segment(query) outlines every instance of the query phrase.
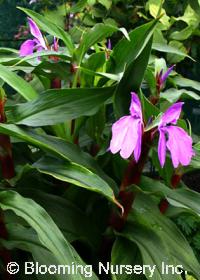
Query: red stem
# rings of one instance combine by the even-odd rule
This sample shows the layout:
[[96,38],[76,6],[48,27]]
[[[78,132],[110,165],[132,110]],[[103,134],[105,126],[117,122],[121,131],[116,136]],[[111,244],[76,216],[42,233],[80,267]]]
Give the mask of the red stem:
[[[182,177],[182,174],[178,174],[174,173],[171,178],[171,185],[172,189],[176,189],[178,185],[179,184]],[[166,212],[169,206],[169,204],[167,200],[166,199],[162,199],[159,205],[160,212],[163,214]]]
[[122,229],[127,219],[129,213],[132,207],[135,195],[131,192],[126,190],[128,186],[134,184],[138,185],[140,182],[141,177],[143,169],[148,157],[149,152],[152,142],[152,131],[150,131],[143,134],[142,144],[141,155],[139,160],[136,164],[135,159],[130,161],[121,184],[119,196],[119,200],[121,204],[122,204],[124,208],[124,212],[123,216],[119,216],[119,214],[113,213],[111,215],[110,223],[112,227],[118,230]]
[[51,87],[52,89],[61,88],[61,79],[59,78],[56,78],[52,79],[51,83]]
[[[0,143],[1,151],[0,158],[2,169],[2,175],[4,179],[10,179],[14,177],[15,175],[14,164],[12,156],[12,148],[9,136],[2,134],[0,134]],[[0,214],[0,237],[4,239],[8,239],[8,233],[5,225],[3,212],[1,209]],[[0,255],[3,260],[5,267],[11,260],[11,255],[9,251],[10,250],[4,249],[6,248],[1,248],[0,253]],[[5,124],[6,120],[6,116],[4,111],[5,99],[0,100],[0,122]],[[12,275],[11,275],[6,271],[5,270],[4,277],[5,280],[9,280],[13,279]]]

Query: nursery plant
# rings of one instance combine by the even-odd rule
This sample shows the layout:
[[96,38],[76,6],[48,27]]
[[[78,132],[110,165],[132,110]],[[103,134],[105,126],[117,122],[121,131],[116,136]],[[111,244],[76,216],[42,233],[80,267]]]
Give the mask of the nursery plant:
[[[179,74],[176,68],[179,61],[171,59],[179,57],[184,62],[184,58],[196,63],[189,53],[179,48],[174,44],[158,39],[165,35],[166,29],[162,28],[167,16],[160,1],[148,1],[150,6],[145,7],[149,17],[140,12],[140,18],[134,28],[124,27],[112,16],[106,20],[102,16],[98,17],[97,11],[111,12],[119,1],[81,1],[73,5],[66,5],[66,21],[63,27],[55,22],[54,17],[40,14],[32,10],[18,7],[27,15],[27,26],[30,34],[22,43],[19,50],[8,48],[0,48],[0,151],[1,170],[0,203],[1,212],[0,219],[1,266],[2,279],[68,279],[72,280],[91,279],[115,279],[119,280],[140,279],[172,280],[185,279],[200,279],[199,246],[199,234],[191,241],[189,237],[190,233],[185,226],[188,217],[196,226],[199,222],[200,208],[200,194],[184,183],[183,177],[200,168],[200,144],[198,136],[193,134],[191,125],[184,112],[188,99],[200,100],[199,92],[200,84]],[[198,1],[188,1],[188,8],[196,15],[200,9]],[[188,229],[193,226],[188,223]]]

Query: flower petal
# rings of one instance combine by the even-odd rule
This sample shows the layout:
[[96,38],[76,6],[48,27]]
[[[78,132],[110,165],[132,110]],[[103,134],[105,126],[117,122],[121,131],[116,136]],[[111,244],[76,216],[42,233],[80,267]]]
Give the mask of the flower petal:
[[[139,124],[141,126],[140,120],[132,117],[130,117],[130,119],[128,123],[128,126],[124,140],[122,144],[120,153],[121,157],[125,158],[125,159],[129,158],[135,149],[139,140],[140,143],[141,139],[141,135],[138,134],[138,128]],[[137,156],[137,151],[136,154]],[[137,159],[138,161],[138,156]]]
[[36,44],[34,40],[27,40],[21,45],[20,50],[20,56],[26,56],[32,54],[35,46]]
[[168,68],[166,72],[163,74],[161,74],[161,84],[163,85],[166,80],[170,74],[172,70],[173,70],[175,65],[172,65],[172,66]]
[[131,92],[131,104],[129,109],[130,111],[130,113],[132,116],[140,118],[141,122],[142,120],[142,112],[141,103],[139,98],[137,94],[133,92]]
[[112,127],[112,137],[109,150],[114,154],[120,151],[120,155],[124,158],[126,159],[130,157],[134,150],[139,140],[140,141],[141,141],[140,137],[142,136],[138,134],[139,130],[138,129],[139,123],[141,127],[140,119],[135,119],[135,118],[131,116],[124,116],[114,123]]
[[190,162],[192,158],[195,154],[192,147],[192,139],[182,128],[174,126],[170,126],[165,128],[168,134],[167,148],[168,148],[171,154],[172,162],[174,167],[177,168],[180,162],[184,167],[185,166],[189,165]]
[[161,167],[163,167],[165,163],[166,155],[166,143],[165,132],[165,128],[160,128],[159,131],[160,135],[159,133],[158,151],[158,156],[160,163]]
[[161,122],[159,126],[166,126],[166,125],[171,123],[172,124],[176,124],[178,119],[179,119],[184,102],[180,102],[176,103],[169,107],[165,113],[163,115],[161,119]]
[[111,41],[112,40],[108,39],[107,44],[107,49],[112,50],[112,46]]
[[112,125],[112,138],[110,144],[110,151],[114,154],[120,151],[121,147],[123,144],[126,133],[128,128],[128,124],[131,118],[131,116],[125,116],[121,118]]
[[41,32],[36,23],[30,18],[28,18],[28,21],[30,29],[31,34],[38,40],[41,46],[45,49],[47,49],[46,44],[43,37]]
[[142,137],[143,130],[143,126],[141,122],[138,122],[137,131],[138,137],[138,141],[137,139],[136,145],[134,151],[134,156],[136,163],[139,160],[141,153]]

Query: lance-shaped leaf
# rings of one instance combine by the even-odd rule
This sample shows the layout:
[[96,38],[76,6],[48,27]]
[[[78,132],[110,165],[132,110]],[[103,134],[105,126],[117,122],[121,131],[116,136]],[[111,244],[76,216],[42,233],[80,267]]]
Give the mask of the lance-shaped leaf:
[[[2,239],[0,242],[3,247],[9,250],[18,249],[31,253],[34,260],[34,261],[39,263],[39,265],[43,265],[50,266],[51,264],[58,265],[60,265],[59,264],[55,256],[41,244],[38,238],[36,233],[30,228],[25,227],[15,222],[16,223],[12,223],[6,224],[6,226],[9,237],[7,240]],[[47,272],[46,277],[51,277],[51,280],[62,280],[66,279],[66,275],[57,275],[59,274],[49,275]]]
[[187,99],[191,99],[200,100],[200,96],[197,94],[195,92],[184,89],[176,89],[172,88],[160,93],[160,97],[164,99],[165,99],[171,103],[173,103],[179,100],[180,99],[182,100]]
[[117,117],[125,116],[128,112],[130,100],[130,92],[132,91],[138,93],[139,91],[140,86],[142,82],[147,65],[148,64],[149,58],[151,52],[152,38],[151,38],[143,50],[138,57],[129,64],[125,70],[125,71],[122,78],[119,83],[116,89],[115,96],[115,108]]
[[130,39],[131,40],[127,40],[126,38],[121,39],[115,47],[113,48],[108,65],[108,72],[117,73],[124,71],[125,66],[128,65],[134,61],[142,52],[150,40],[153,34],[155,27],[157,23],[157,20],[155,20],[151,22],[143,25],[135,29],[128,34]]
[[[14,65],[16,66],[24,62],[29,62],[29,61],[34,59],[37,58],[37,61],[36,64],[34,60],[34,64],[38,65],[39,64],[38,61],[38,56],[41,57],[50,57],[52,56],[60,58],[66,61],[69,61],[70,59],[69,55],[65,54],[67,53],[63,51],[56,51],[46,50],[42,50],[44,51],[40,51],[38,55],[38,52],[36,52],[30,55],[28,55],[22,58],[20,57],[18,62]],[[30,64],[32,64],[31,62]]]
[[[137,266],[138,265],[142,266],[142,260],[140,252],[136,244],[130,241],[125,238],[118,237],[115,242],[112,249],[112,256],[111,260],[113,265],[122,265],[126,266],[128,264],[133,266]],[[128,280],[132,279],[137,280],[146,280],[145,276],[138,273],[139,274],[132,274],[130,277],[130,274],[122,273],[124,274],[116,274],[114,279],[117,280]]]
[[38,97],[38,95],[37,93],[31,85],[22,78],[20,77],[15,73],[11,71],[6,67],[2,65],[0,65],[0,78],[4,81],[14,89],[27,100],[29,101],[34,99]]
[[[24,197],[13,191],[2,191],[0,194],[0,206],[4,211],[9,210],[13,211],[14,213],[22,218],[35,230],[42,245],[50,251],[55,257],[59,264],[72,264],[72,263],[85,265],[82,260],[73,248],[67,241],[52,219],[48,214],[42,207],[32,200]],[[82,280],[86,278],[78,271],[77,275],[70,275],[70,280]],[[93,272],[93,274],[92,279],[98,279]]]
[[87,189],[91,191],[96,192],[104,196],[111,201],[115,203],[116,201],[114,194],[112,190],[107,183],[96,174],[81,166],[70,162],[56,159],[52,157],[46,156],[41,159],[37,162],[32,165],[36,168],[41,172],[49,175],[59,180],[66,182],[71,183],[77,186]]
[[95,44],[102,41],[104,39],[111,36],[113,33],[119,30],[116,26],[108,25],[102,23],[98,23],[91,29],[83,34],[83,37],[81,41],[80,45],[76,51],[76,53],[75,53],[77,57],[79,62],[83,59],[82,58],[89,48]]
[[161,52],[169,53],[179,55],[185,57],[187,57],[194,61],[194,59],[186,53],[179,49],[173,46],[167,45],[168,44],[157,43],[153,43],[152,48],[154,50]]
[[66,32],[60,27],[56,25],[55,24],[54,22],[47,19],[43,16],[39,14],[34,11],[20,7],[19,9],[26,13],[29,16],[33,19],[42,30],[60,39],[64,42],[70,53],[71,54],[72,54],[74,50],[74,46],[71,39],[70,35]]
[[115,87],[108,87],[104,88],[77,88],[71,89],[53,90],[49,90],[41,95],[34,101],[23,104],[15,105],[12,110],[8,112],[8,121],[13,123],[22,124],[35,127],[38,126],[52,125],[55,124],[62,123],[67,120],[75,119],[81,116],[87,116],[94,115],[98,110],[100,106],[112,96]]
[[167,199],[171,205],[184,208],[189,210],[195,212],[195,214],[200,215],[200,194],[194,191],[187,188],[184,188],[172,189],[168,187],[162,183],[156,180],[143,176],[141,180],[140,187],[141,187],[143,191],[156,194]]
[[107,176],[104,172],[99,166],[93,157],[88,154],[84,152],[76,145],[59,138],[43,134],[40,134],[33,130],[32,129],[22,128],[12,124],[6,124],[0,123],[0,133],[6,134],[26,142],[47,152],[57,157],[71,162],[86,168],[102,178],[114,191],[117,191],[117,186],[115,182],[111,178]]
[[[162,266],[162,261],[167,265],[182,265],[182,269],[190,272],[198,278],[200,277],[200,266],[191,247],[181,232],[174,223],[160,212],[156,204],[150,196],[143,193],[138,193],[135,198],[132,211],[129,216],[127,225],[121,235],[133,242],[136,243],[140,250],[144,264],[153,265],[157,265],[153,277],[153,279],[164,280],[177,280],[182,279],[180,275],[169,273],[170,274],[163,273]],[[145,275],[148,279],[152,279],[147,271]]]

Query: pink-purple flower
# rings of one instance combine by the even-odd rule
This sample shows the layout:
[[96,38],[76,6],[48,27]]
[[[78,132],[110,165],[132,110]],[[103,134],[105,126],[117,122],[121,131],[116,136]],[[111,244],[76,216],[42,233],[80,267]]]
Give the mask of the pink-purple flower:
[[129,109],[130,111],[130,115],[124,116],[114,123],[112,127],[112,138],[110,144],[109,150],[114,154],[120,151],[120,155],[125,159],[129,158],[134,152],[134,157],[136,161],[138,161],[141,153],[141,148],[143,129],[143,121],[141,104],[139,99],[136,93],[132,92],[131,95],[131,104]]
[[159,134],[158,153],[159,160],[162,168],[164,166],[166,158],[166,151],[169,150],[171,157],[173,165],[176,169],[180,164],[184,166],[188,166],[192,158],[195,154],[192,147],[192,139],[185,131],[185,130],[177,126],[175,126],[180,116],[183,104],[183,102],[178,102],[169,107],[167,111],[163,115],[160,123],[158,127]]
[[110,39],[108,39],[107,44],[107,48],[108,50],[112,50],[112,44]]
[[163,87],[166,80],[174,68],[175,65],[172,65],[172,66],[168,68],[166,72],[163,75],[163,70],[161,70],[158,74],[157,72],[156,78],[158,91],[160,91]]
[[28,22],[31,34],[33,35],[34,39],[29,39],[27,40],[21,45],[20,50],[20,56],[26,56],[31,54],[35,51],[33,50],[39,51],[45,49],[43,50],[47,50],[48,49],[43,36],[42,35],[42,34],[36,23],[30,18],[28,18]]

